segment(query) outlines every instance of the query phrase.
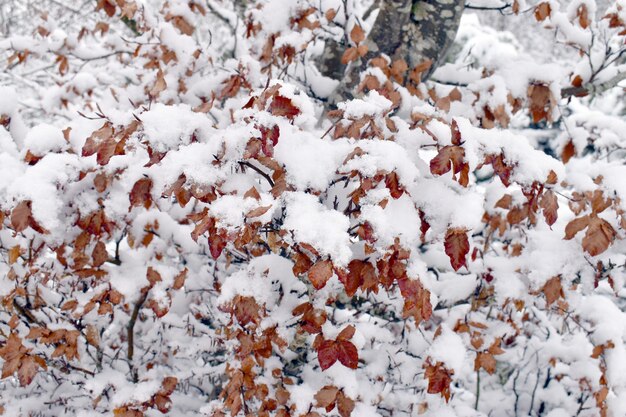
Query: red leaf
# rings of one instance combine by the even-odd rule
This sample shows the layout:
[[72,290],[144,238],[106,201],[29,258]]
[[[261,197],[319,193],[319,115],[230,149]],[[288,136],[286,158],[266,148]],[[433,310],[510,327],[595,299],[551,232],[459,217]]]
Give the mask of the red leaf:
[[218,259],[223,251],[227,244],[227,240],[223,233],[219,233],[215,232],[209,232],[209,237],[208,237],[210,253],[214,259]]
[[270,113],[276,116],[284,116],[290,119],[292,119],[301,113],[298,107],[294,106],[291,99],[278,95],[273,98],[273,99],[269,108]]
[[332,340],[324,340],[318,348],[318,360],[320,364],[321,369],[325,370],[332,366],[338,359],[339,351],[338,347],[336,342]]
[[352,369],[356,369],[358,366],[358,352],[356,346],[352,342],[345,340],[339,340],[335,343],[337,344],[338,358],[340,362],[345,366]]
[[333,274],[333,269],[331,260],[325,260],[323,261],[319,261],[314,265],[311,268],[308,273],[308,277],[314,288],[318,290],[324,287]]
[[392,198],[397,199],[402,196],[404,192],[403,187],[399,184],[398,177],[395,171],[394,171],[386,175],[385,180],[385,185],[389,190]]
[[451,124],[452,139],[451,140],[453,145],[455,145],[460,146],[462,142],[461,134],[457,123],[454,119]]
[[446,234],[444,243],[445,253],[450,257],[451,264],[455,271],[466,265],[466,256],[468,253],[470,248],[467,234],[465,230],[459,229],[449,229]]

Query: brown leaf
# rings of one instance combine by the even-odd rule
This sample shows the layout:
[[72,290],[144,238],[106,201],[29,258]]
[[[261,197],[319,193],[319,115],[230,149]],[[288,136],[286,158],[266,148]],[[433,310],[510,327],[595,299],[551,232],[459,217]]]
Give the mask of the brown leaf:
[[359,56],[358,49],[355,47],[351,47],[347,49],[346,49],[343,54],[341,60],[342,65],[346,65],[356,60]]
[[564,239],[569,240],[573,238],[576,234],[588,226],[590,222],[590,217],[587,215],[575,219],[568,223],[565,229],[565,235]]
[[586,233],[582,241],[582,245],[585,251],[592,256],[597,256],[607,249],[615,239],[616,233],[612,226],[606,220],[593,216],[590,219],[589,225]]
[[468,254],[470,247],[466,230],[461,229],[448,229],[446,234],[444,243],[445,253],[449,256],[451,264],[455,271],[466,265],[466,255]]
[[350,417],[353,410],[355,406],[355,401],[348,397],[341,391],[337,395],[337,406],[339,413],[341,417]]
[[162,280],[161,275],[155,270],[151,267],[148,267],[147,270],[146,277],[152,288],[156,283],[163,281]]
[[16,233],[23,231],[29,226],[32,214],[31,209],[31,201],[22,201],[11,211],[11,225]]
[[399,183],[398,175],[393,171],[386,175],[385,180],[385,186],[389,189],[391,197],[397,199],[403,195],[404,191],[403,187]]
[[546,19],[551,13],[551,7],[549,3],[547,2],[542,2],[536,6],[534,13],[534,15],[537,21],[542,21]]
[[100,336],[97,327],[89,323],[86,327],[86,339],[89,344],[95,347],[98,347],[100,343]]
[[92,265],[95,267],[99,267],[105,263],[108,259],[108,253],[106,249],[106,245],[102,241],[98,241],[92,253]]
[[512,196],[509,194],[505,194],[503,197],[496,202],[495,207],[505,209],[509,209],[512,203]]
[[565,296],[562,288],[561,279],[559,276],[555,276],[547,281],[543,287],[542,290],[546,298],[546,301],[548,306],[560,298]]
[[359,24],[355,24],[352,29],[350,35],[351,40],[355,43],[358,44],[364,40],[365,38],[365,33]]
[[327,22],[332,22],[336,16],[337,14],[337,9],[328,9],[325,13],[325,18],[329,21]]
[[264,206],[258,207],[249,211],[246,215],[247,218],[252,218],[261,216],[267,212],[268,210],[272,208],[272,204],[268,206]]
[[543,214],[547,224],[551,226],[556,222],[557,218],[557,211],[559,206],[556,195],[552,190],[549,190],[544,193],[542,197],[539,205],[543,210]]
[[160,93],[166,89],[167,85],[166,81],[165,80],[163,71],[160,68],[157,73],[155,82],[152,88],[150,89],[149,94],[152,98],[157,98]]
[[29,385],[32,381],[37,373],[40,366],[38,362],[34,357],[30,355],[25,355],[22,359],[17,373],[20,386],[24,387]]
[[493,375],[495,371],[496,367],[496,360],[493,355],[487,352],[481,352],[476,355],[474,366],[474,370],[477,371],[481,368],[485,369],[489,375]]
[[465,155],[465,149],[459,146],[446,146],[441,148],[439,152],[430,162],[430,169],[432,174],[437,175],[442,175],[448,172],[452,169],[455,174],[460,172],[466,164],[464,161]]
[[316,393],[315,398],[317,407],[321,407],[326,408],[334,404],[339,390],[337,387],[328,385],[322,388]]
[[294,106],[292,100],[283,96],[277,95],[273,99],[270,105],[269,110],[272,115],[279,116],[283,116],[292,119],[301,113],[298,107]]
[[333,274],[333,269],[332,262],[329,260],[318,261],[318,262],[312,266],[308,272],[308,277],[314,288],[318,290],[324,287]]
[[8,259],[9,265],[13,265],[19,258],[21,254],[21,249],[20,245],[14,245],[8,252]]
[[131,207],[142,206],[142,205],[147,209],[151,206],[152,202],[151,190],[153,185],[152,179],[148,178],[142,178],[135,183],[129,195]]
[[584,29],[588,28],[590,24],[588,10],[585,4],[581,4],[578,8],[577,11],[577,15],[579,22],[580,26]]
[[570,159],[576,154],[576,149],[572,141],[570,140],[565,146],[563,149],[561,156],[562,160],[564,164],[567,164]]
[[554,102],[551,91],[547,85],[539,84],[532,84],[528,90],[528,95],[530,102],[529,110],[534,123],[537,123],[544,119],[550,121],[552,108]]
[[425,366],[425,378],[429,380],[427,392],[430,394],[435,394],[439,393],[448,401],[450,397],[451,372],[445,368],[441,362],[439,362],[435,365],[431,365],[429,364]]

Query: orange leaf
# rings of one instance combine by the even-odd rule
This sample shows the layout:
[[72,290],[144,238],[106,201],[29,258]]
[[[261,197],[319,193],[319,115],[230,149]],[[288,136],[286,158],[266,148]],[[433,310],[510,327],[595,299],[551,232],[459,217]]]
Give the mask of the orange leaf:
[[570,159],[576,154],[576,149],[572,141],[570,140],[565,146],[562,151],[561,157],[563,162],[563,163],[567,164]]
[[542,2],[536,6],[534,13],[534,15],[537,21],[542,21],[549,17],[551,13],[551,7],[549,3],[547,2]]
[[352,338],[355,332],[355,328],[353,325],[349,325],[341,331],[337,337],[337,340],[348,340]]
[[358,44],[364,40],[365,38],[365,33],[361,27],[361,26],[355,24],[352,29],[350,35],[351,40],[355,43]]
[[356,47],[351,47],[347,49],[346,49],[343,55],[342,54],[341,62],[343,65],[347,65],[347,64],[356,60],[359,56],[358,51]]

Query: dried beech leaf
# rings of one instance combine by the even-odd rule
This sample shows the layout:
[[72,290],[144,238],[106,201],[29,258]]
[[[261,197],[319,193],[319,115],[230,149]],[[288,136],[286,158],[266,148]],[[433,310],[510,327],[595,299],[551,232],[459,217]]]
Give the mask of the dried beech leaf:
[[449,229],[446,234],[444,244],[445,251],[450,259],[451,264],[455,271],[466,265],[466,257],[470,249],[468,237],[466,231],[462,229]]
[[314,288],[318,290],[324,287],[333,274],[332,262],[329,260],[318,261],[318,262],[312,266],[308,272],[308,277]]

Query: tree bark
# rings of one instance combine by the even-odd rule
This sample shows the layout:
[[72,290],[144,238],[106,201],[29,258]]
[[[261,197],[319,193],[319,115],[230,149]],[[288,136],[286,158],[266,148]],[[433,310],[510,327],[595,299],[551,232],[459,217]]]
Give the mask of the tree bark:
[[347,69],[341,63],[340,58],[345,47],[335,42],[329,42],[326,47],[324,56],[319,66],[322,74],[342,81],[329,99],[329,104],[333,105],[340,101],[353,98],[353,91],[359,81],[361,72],[366,69],[370,60],[383,54],[390,57],[392,61],[403,59],[411,69],[429,59],[432,63],[430,69],[421,76],[425,80],[441,62],[455,37],[464,8],[464,0],[381,0],[379,12],[373,27],[366,40],[368,51],[364,57],[350,64]]

